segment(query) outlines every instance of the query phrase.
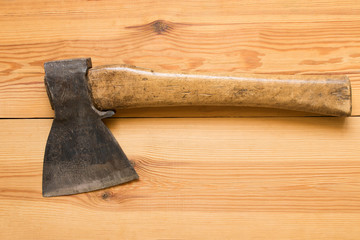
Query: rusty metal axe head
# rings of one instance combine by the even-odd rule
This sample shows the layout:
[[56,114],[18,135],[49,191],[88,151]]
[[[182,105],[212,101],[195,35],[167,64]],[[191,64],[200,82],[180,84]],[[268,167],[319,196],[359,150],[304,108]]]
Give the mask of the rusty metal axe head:
[[91,59],[78,59],[55,61],[45,63],[45,84],[52,107],[55,111],[55,116],[47,142],[44,156],[43,175],[43,196],[47,197],[64,195],[68,195],[100,189],[120,184],[137,179],[138,176],[114,137],[107,127],[104,124],[100,119],[113,115],[114,111],[99,111],[93,105],[89,93],[87,82],[87,72],[91,65]]

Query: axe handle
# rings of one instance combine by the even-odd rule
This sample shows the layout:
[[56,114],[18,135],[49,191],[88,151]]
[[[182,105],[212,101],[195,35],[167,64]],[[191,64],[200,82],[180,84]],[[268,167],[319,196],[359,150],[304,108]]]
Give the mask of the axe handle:
[[235,74],[231,76],[223,76],[208,74],[193,74],[161,73],[126,65],[113,65],[109,66],[102,66],[90,69],[88,73],[89,86],[94,104],[99,110],[149,107],[202,105],[207,106],[241,106],[274,108],[310,112],[324,115],[341,116],[349,116],[351,112],[351,88],[349,79],[343,75],[318,75],[314,76],[298,75],[261,75]]

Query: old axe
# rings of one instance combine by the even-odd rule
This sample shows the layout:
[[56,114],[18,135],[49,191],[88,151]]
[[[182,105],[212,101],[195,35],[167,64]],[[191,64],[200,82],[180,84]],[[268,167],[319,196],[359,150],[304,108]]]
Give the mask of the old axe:
[[222,76],[206,74],[160,73],[132,66],[120,65],[101,66],[91,69],[91,60],[83,58],[49,62],[45,63],[45,84],[52,107],[55,111],[55,116],[48,139],[45,151],[43,170],[43,196],[47,197],[80,193],[104,188],[138,179],[138,176],[114,137],[100,119],[114,115],[110,109],[149,107],[198,105],[203,106],[239,106],[264,107],[311,112],[319,114],[334,116],[349,116],[351,112],[351,89],[350,82],[346,76],[332,75],[303,76],[299,75],[290,76],[270,75],[245,75]]

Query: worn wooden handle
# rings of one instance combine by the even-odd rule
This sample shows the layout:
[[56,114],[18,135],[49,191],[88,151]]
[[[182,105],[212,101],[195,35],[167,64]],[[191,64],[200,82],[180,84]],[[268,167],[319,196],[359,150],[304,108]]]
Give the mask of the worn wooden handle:
[[126,65],[115,65],[111,66],[102,66],[90,69],[88,74],[89,80],[89,87],[91,91],[94,104],[98,109],[113,109],[149,107],[201,105],[212,106],[237,106],[264,107],[311,112],[325,115],[342,116],[349,116],[351,112],[351,89],[350,82],[346,76],[330,75],[315,76],[293,75],[249,75],[235,74],[231,76],[222,76],[206,74],[191,74],[161,73]]

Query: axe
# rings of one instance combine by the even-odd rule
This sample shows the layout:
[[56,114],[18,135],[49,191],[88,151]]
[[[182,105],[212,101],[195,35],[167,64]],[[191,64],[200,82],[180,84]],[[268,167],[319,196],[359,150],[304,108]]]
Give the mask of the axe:
[[231,76],[223,76],[206,74],[162,73],[127,65],[110,65],[91,68],[91,58],[74,59],[46,62],[44,66],[45,70],[45,84],[51,105],[55,112],[55,115],[47,142],[45,151],[43,169],[43,196],[47,197],[74,194],[96,190],[128,182],[139,178],[125,154],[110,131],[100,119],[114,115],[114,109],[173,106],[242,106],[275,108],[299,111],[303,111],[332,116],[349,116],[351,112],[351,88],[349,79],[342,75],[293,76],[269,75],[257,75],[235,74]]

